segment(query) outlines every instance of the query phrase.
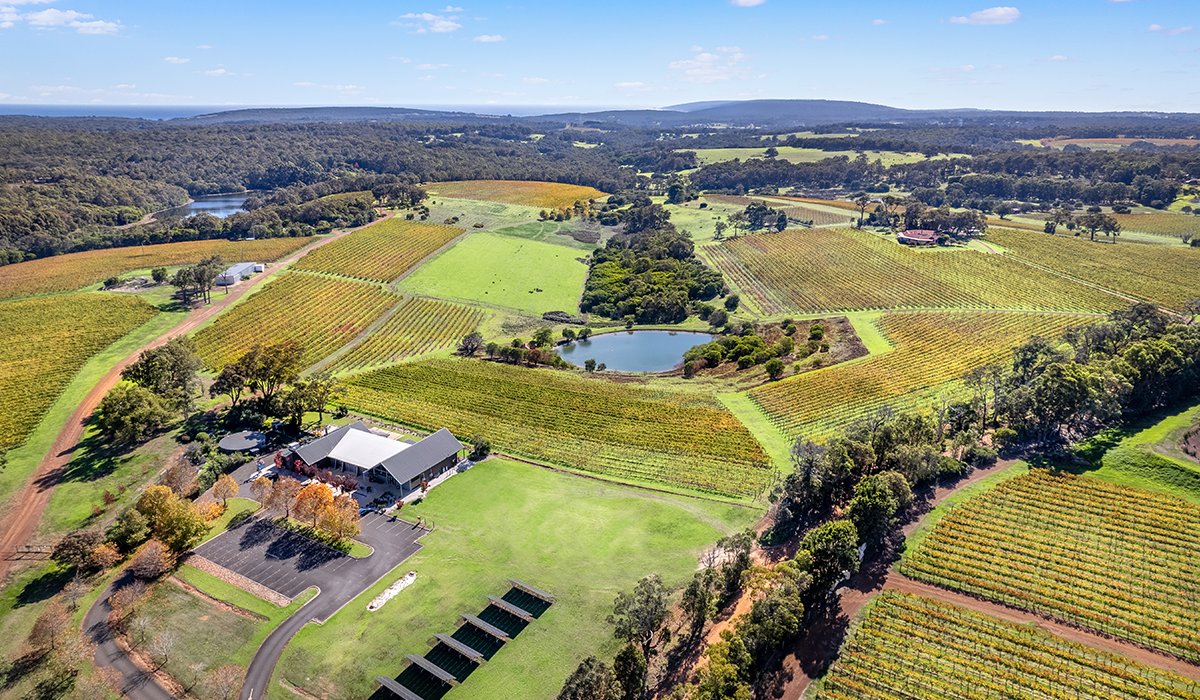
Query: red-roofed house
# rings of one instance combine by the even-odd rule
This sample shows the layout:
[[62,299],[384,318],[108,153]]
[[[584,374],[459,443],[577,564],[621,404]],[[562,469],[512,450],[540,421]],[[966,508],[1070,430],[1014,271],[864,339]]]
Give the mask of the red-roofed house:
[[903,244],[912,245],[932,245],[936,244],[937,238],[937,232],[932,230],[910,230],[897,234],[897,241]]

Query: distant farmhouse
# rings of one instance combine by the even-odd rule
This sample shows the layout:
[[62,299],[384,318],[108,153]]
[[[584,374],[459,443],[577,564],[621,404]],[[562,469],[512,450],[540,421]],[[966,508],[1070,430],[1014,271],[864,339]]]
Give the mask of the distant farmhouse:
[[293,453],[283,456],[283,461],[290,467],[299,462],[322,470],[347,472],[357,478],[365,475],[370,482],[387,484],[399,488],[401,497],[419,489],[422,481],[430,481],[457,466],[466,447],[444,428],[416,442],[393,440],[373,432],[360,421],[332,431],[326,435],[296,448]]
[[937,241],[937,232],[932,230],[923,230],[915,229],[906,231],[897,234],[897,242],[908,245],[934,245]]
[[242,280],[242,278],[255,273],[263,272],[265,268],[262,264],[251,262],[236,264],[223,272],[216,278],[215,283],[218,286],[231,286]]

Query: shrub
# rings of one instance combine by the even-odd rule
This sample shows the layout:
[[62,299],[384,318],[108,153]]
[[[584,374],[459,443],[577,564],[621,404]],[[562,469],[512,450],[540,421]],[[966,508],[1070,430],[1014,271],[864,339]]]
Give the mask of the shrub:
[[765,363],[765,368],[768,375],[772,380],[778,379],[783,373],[785,369],[784,363],[779,358],[772,358]]
[[996,450],[980,445],[974,445],[966,450],[963,456],[963,461],[972,466],[978,467],[989,466],[995,463],[998,455]]
[[969,472],[970,466],[951,457],[943,457],[939,460],[938,467],[938,471],[939,477],[952,479],[964,476]]
[[1019,439],[1016,431],[1010,428],[1003,427],[996,430],[993,435],[993,442],[1002,449],[1008,448],[1016,445]]

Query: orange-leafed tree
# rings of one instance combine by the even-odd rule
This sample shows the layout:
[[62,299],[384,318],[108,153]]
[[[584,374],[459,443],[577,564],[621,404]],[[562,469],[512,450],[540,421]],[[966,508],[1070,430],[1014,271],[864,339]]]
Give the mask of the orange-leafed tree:
[[228,499],[237,495],[238,491],[238,485],[235,479],[229,474],[222,474],[217,480],[213,488],[214,497],[220,499],[223,507],[225,506]]
[[317,525],[323,530],[340,540],[353,537],[362,531],[358,524],[359,516],[359,505],[353,497],[344,494],[338,496],[320,511]]
[[290,477],[283,477],[276,482],[264,504],[268,510],[281,513],[286,517],[290,517],[293,511],[294,503],[304,487],[298,480]]
[[316,527],[321,511],[332,504],[334,500],[332,490],[328,485],[321,483],[312,483],[301,490],[293,507],[293,513],[296,518],[303,521],[311,521],[313,527]]
[[270,499],[271,493],[274,487],[274,483],[265,476],[260,476],[250,485],[250,492],[259,503],[265,506]]

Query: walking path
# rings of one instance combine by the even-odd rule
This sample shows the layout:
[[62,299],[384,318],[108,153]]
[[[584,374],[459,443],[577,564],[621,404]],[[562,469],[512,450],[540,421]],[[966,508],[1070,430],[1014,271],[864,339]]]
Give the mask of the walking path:
[[[8,502],[12,507],[0,527],[0,551],[12,551],[24,545],[35,530],[51,495],[62,477],[86,428],[86,422],[108,391],[120,381],[121,371],[138,359],[143,351],[159,347],[173,338],[187,334],[240,299],[270,277],[265,274],[261,274],[245,282],[207,307],[194,310],[176,327],[141,347],[119,362],[99,380],[71,415],[43,460],[22,489]],[[276,270],[285,268],[313,249],[326,245],[359,229],[350,229],[321,240],[296,252],[271,266]],[[4,580],[10,564],[9,560],[0,560],[0,581]],[[389,212],[374,223],[390,218],[395,213]]]

